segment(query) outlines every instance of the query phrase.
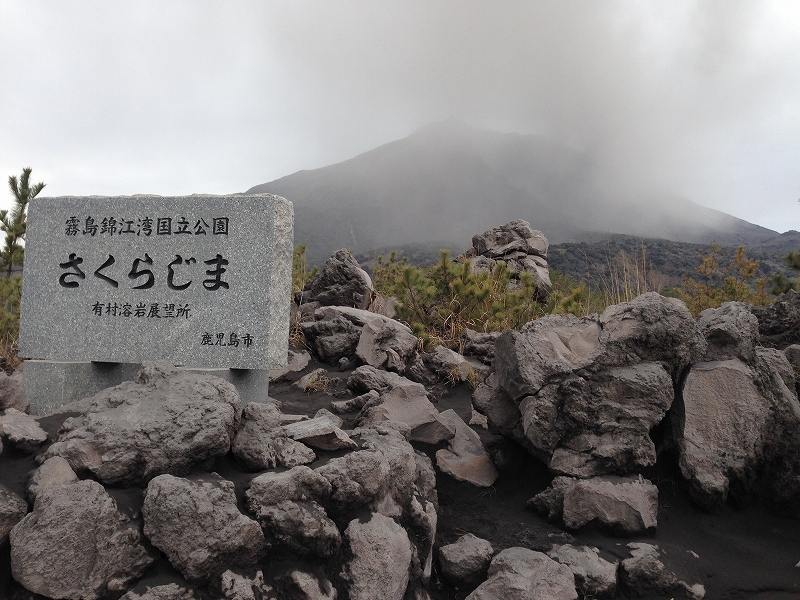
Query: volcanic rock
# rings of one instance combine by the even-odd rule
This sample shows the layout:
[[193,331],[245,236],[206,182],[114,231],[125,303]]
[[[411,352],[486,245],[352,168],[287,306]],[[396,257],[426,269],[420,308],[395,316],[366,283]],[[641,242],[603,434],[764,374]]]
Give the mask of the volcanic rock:
[[438,468],[459,481],[463,481],[479,487],[489,487],[497,480],[498,476],[497,470],[486,452],[478,434],[469,427],[451,408],[441,413],[438,417],[447,424],[455,433],[453,438],[447,442],[447,449],[441,449],[436,452],[436,461]]
[[677,579],[676,575],[668,570],[660,559],[658,546],[644,543],[629,543],[628,546],[631,550],[631,557],[622,561],[620,569],[620,587],[628,597],[670,597],[676,599],[701,600],[705,595],[705,588],[700,584],[689,585]]
[[494,551],[492,545],[487,541],[468,533],[460,537],[455,543],[443,546],[439,550],[439,563],[442,575],[453,585],[459,588],[472,588],[486,579],[487,573]]
[[319,272],[308,279],[302,291],[295,293],[295,302],[300,305],[310,302],[318,302],[323,306],[345,306],[365,309],[369,307],[374,292],[371,279],[348,250],[342,249],[334,253]]
[[206,581],[220,574],[232,566],[248,567],[256,564],[266,550],[266,543],[259,524],[242,514],[237,507],[233,484],[214,474],[193,481],[165,474],[152,479],[148,485],[142,509],[144,520],[144,532],[153,544],[166,554],[170,562],[188,581]]
[[597,525],[613,534],[632,535],[655,529],[657,525],[658,499],[658,490],[653,484],[642,478],[624,478],[608,476],[579,481],[564,493],[563,508],[563,523],[569,529],[576,530],[594,521]]
[[37,421],[26,414],[14,408],[7,408],[4,415],[0,416],[0,435],[9,443],[24,452],[32,453],[47,440],[47,434],[40,426]]
[[28,506],[26,501],[0,484],[0,547],[2,547],[8,539],[8,535],[12,528],[28,514]]
[[143,540],[138,527],[125,516],[100,484],[89,479],[72,484],[51,486],[38,495],[33,511],[18,523],[10,533],[12,576],[31,592],[51,598],[96,600],[124,592],[130,583],[140,577],[155,560],[158,553]]
[[501,551],[491,562],[488,572],[488,579],[467,597],[467,600],[488,600],[517,598],[522,599],[553,600],[578,600],[573,572],[566,566],[559,563],[542,553],[523,548],[515,547]]
[[51,486],[76,483],[79,479],[66,460],[59,456],[54,456],[43,462],[30,476],[27,488],[27,498],[33,503],[40,492]]
[[301,464],[309,464],[315,460],[316,456],[312,450],[303,444],[289,438],[281,425],[281,413],[273,403],[252,403],[246,404],[242,416],[242,423],[233,441],[231,450],[241,468],[247,471],[261,471],[279,466],[291,468]]
[[607,561],[600,557],[597,549],[585,546],[578,547],[565,544],[563,545],[555,545],[547,554],[553,559],[564,565],[568,566],[574,575],[577,588],[581,590],[584,595],[596,598],[613,598],[616,592],[617,584],[617,568],[618,564]]

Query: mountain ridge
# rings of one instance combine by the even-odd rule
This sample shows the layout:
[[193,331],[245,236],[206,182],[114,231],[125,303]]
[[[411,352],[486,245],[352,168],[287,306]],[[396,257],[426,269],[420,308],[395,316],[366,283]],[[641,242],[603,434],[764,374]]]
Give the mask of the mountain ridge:
[[715,240],[725,245],[749,245],[766,243],[781,234],[667,192],[631,188],[619,193],[606,183],[594,156],[546,137],[477,129],[454,119],[428,124],[404,138],[390,142],[346,160],[317,169],[300,171],[251,188],[246,193],[273,193],[290,199],[295,205],[295,240],[307,245],[309,259],[318,264],[338,248],[348,247],[360,254],[377,247],[420,243],[456,247],[467,245],[473,235],[517,218],[526,219],[554,243],[583,241],[612,234],[623,234],[703,244]]

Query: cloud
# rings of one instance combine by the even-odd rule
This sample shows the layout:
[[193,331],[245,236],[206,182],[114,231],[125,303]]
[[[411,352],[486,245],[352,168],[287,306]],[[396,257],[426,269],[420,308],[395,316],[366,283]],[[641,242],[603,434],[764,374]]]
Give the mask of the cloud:
[[239,191],[300,169],[325,166],[408,134],[428,122],[454,116],[481,127],[548,135],[593,154],[599,185],[616,188],[622,198],[644,186],[671,189],[691,199],[767,225],[800,228],[800,178],[796,167],[800,144],[800,8],[793,2],[722,1],[626,2],[273,2],[5,3],[0,6],[0,154],[0,166],[15,173],[28,164],[49,181],[49,193],[175,193]]

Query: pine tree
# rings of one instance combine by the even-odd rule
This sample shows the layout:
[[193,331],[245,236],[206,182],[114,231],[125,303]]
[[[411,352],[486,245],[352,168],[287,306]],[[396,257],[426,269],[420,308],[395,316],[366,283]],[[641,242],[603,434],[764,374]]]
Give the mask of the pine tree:
[[24,250],[21,244],[25,237],[26,229],[26,210],[29,201],[40,193],[46,184],[40,182],[30,188],[29,182],[32,169],[28,167],[23,169],[23,171],[19,180],[13,174],[8,180],[10,189],[15,198],[15,203],[12,211],[0,210],[0,230],[6,234],[4,247],[0,252],[0,260],[2,260],[2,267],[6,268],[6,277],[10,277],[14,264],[22,265],[24,257]]

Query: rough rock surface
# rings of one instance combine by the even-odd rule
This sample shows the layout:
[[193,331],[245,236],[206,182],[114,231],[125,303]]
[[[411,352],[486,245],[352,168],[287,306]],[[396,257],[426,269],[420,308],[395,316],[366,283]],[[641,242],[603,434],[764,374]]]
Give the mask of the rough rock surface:
[[22,380],[22,369],[18,368],[12,376],[8,376],[4,371],[0,371],[0,410],[5,410],[11,408],[18,410],[26,414],[30,412],[30,403],[24,391]]
[[597,549],[585,546],[578,547],[566,544],[562,545],[554,545],[547,554],[556,561],[569,567],[575,577],[576,586],[585,596],[595,598],[613,598],[617,588],[617,571],[618,563],[607,561],[600,557]]
[[337,592],[328,579],[323,575],[296,569],[292,569],[278,578],[276,582],[276,591],[279,598],[284,598],[288,600],[336,600]]
[[369,365],[365,365],[355,369],[351,374],[347,381],[347,387],[357,392],[367,392],[373,390],[382,393],[390,391],[398,388],[412,391],[416,394],[427,394],[424,385],[410,380],[402,376],[395,373],[379,370]]
[[498,332],[483,333],[477,332],[467,328],[462,333],[461,341],[464,356],[473,357],[488,365],[493,363],[495,356],[495,342],[500,333]]
[[527,505],[529,509],[534,510],[547,517],[549,521],[563,523],[563,507],[565,494],[577,484],[579,480],[571,477],[561,476],[556,476],[551,483],[550,486],[532,498],[528,500]]
[[8,534],[15,525],[27,515],[28,511],[28,506],[24,499],[15,494],[0,484],[0,548],[4,545],[8,538]]
[[437,465],[439,469],[458,480],[467,482],[480,487],[489,487],[497,480],[498,476],[497,470],[486,452],[478,434],[473,430],[456,414],[454,410],[450,409],[439,414],[439,418],[447,424],[454,433],[454,437],[447,442],[447,448],[438,450],[435,456]]
[[332,319],[307,322],[301,323],[300,327],[308,346],[312,348],[321,361],[333,365],[337,364],[343,358],[353,358],[361,335],[361,328],[356,326],[349,320],[341,315]]
[[367,521],[355,519],[350,522],[345,530],[344,535],[351,558],[344,566],[343,578],[347,581],[350,600],[373,600],[377,598],[384,600],[402,600],[409,584],[412,555],[412,549],[407,532],[392,519],[374,512]]
[[488,579],[467,597],[467,600],[494,600],[498,599],[541,600],[577,600],[578,596],[572,571],[566,566],[559,563],[542,553],[523,548],[515,547],[501,551],[491,562],[488,572]]
[[119,600],[198,600],[198,596],[192,590],[184,588],[176,584],[171,584],[161,585],[148,588],[146,591],[140,594],[133,591],[130,591],[122,596]]
[[366,322],[362,328],[356,351],[356,355],[364,364],[400,373],[405,372],[407,363],[412,360],[416,353],[418,340],[408,327],[392,319],[382,317]]
[[341,542],[340,532],[321,505],[326,503],[331,493],[331,485],[325,477],[305,466],[299,466],[282,473],[269,472],[256,477],[246,493],[246,499],[249,510],[255,515],[264,530],[273,539],[302,554],[311,554],[322,557],[329,557],[337,551]]
[[659,597],[670,597],[676,599],[701,600],[705,595],[705,588],[700,584],[690,585],[677,579],[674,573],[670,572],[660,560],[658,546],[642,543],[631,543],[627,545],[631,550],[631,557],[622,561],[620,569],[619,582],[620,587],[627,597],[642,597],[646,598]]
[[408,387],[398,387],[384,393],[376,400],[368,402],[360,412],[356,419],[356,425],[360,427],[368,427],[384,421],[390,421],[407,425],[411,429],[410,440],[434,444],[453,438],[455,433],[448,423],[441,418],[439,412],[430,401],[423,385],[418,388]]
[[360,411],[367,402],[377,400],[381,395],[373,389],[368,392],[347,400],[335,401],[331,402],[331,406],[334,412],[339,413],[344,413],[356,411]]
[[781,349],[789,345],[800,343],[800,292],[790,291],[779,296],[773,304],[764,307],[752,306],[751,311],[758,318],[760,338],[760,344],[763,346]]
[[518,286],[523,272],[530,273],[536,287],[536,300],[545,301],[552,290],[548,269],[547,260],[548,241],[541,231],[534,230],[526,220],[516,220],[507,224],[474,236],[472,240],[473,247],[467,254],[474,272],[488,271],[493,272],[498,261],[503,261],[511,273],[512,283]]
[[295,302],[300,305],[311,302],[317,302],[323,306],[345,306],[365,309],[369,307],[373,294],[373,287],[370,277],[360,266],[349,250],[341,249],[334,253],[319,272],[308,279],[302,291],[295,293]]
[[37,421],[26,414],[14,408],[7,408],[4,415],[0,416],[0,436],[8,443],[25,452],[33,452],[41,445],[47,441],[47,434],[40,426]]
[[266,543],[259,524],[242,514],[237,508],[233,483],[212,474],[193,481],[169,475],[161,475],[151,480],[147,487],[142,512],[144,519],[144,532],[153,544],[166,554],[171,564],[190,581],[206,581],[233,566],[247,567],[256,564],[266,550]]
[[291,468],[300,464],[309,464],[316,459],[315,453],[305,445],[289,438],[281,425],[281,413],[273,403],[248,403],[243,410],[241,425],[233,441],[231,449],[238,464],[246,471],[261,471],[279,466]]
[[455,543],[442,546],[439,550],[439,559],[440,571],[449,582],[459,588],[472,588],[486,579],[488,569],[491,562],[494,550],[490,542],[468,533],[460,537]]
[[285,377],[288,373],[301,371],[307,367],[311,359],[310,354],[304,350],[297,352],[290,349],[288,352],[287,364],[282,368],[270,371],[270,382],[276,382]]
[[291,439],[311,447],[330,451],[348,448],[352,449],[357,448],[357,444],[343,431],[339,427],[334,419],[327,416],[321,416],[283,426],[287,436]]
[[642,478],[625,478],[606,476],[579,481],[564,493],[563,508],[563,522],[568,529],[575,530],[593,522],[612,533],[627,535],[642,533],[657,528],[658,491],[655,485]]
[[78,474],[89,471],[105,484],[145,485],[152,477],[165,473],[182,475],[228,452],[241,416],[241,402],[233,385],[216,377],[179,370],[164,363],[145,363],[134,382],[126,382],[98,393],[89,400],[87,410],[81,417],[67,418],[57,440],[40,459],[61,455]]
[[698,315],[697,322],[701,332],[707,341],[708,347],[705,357],[705,361],[714,361],[738,358],[746,362],[752,362],[755,358],[755,348],[759,341],[758,320],[752,313],[749,305],[739,302],[728,302],[717,308],[711,308],[703,311]]
[[130,583],[141,576],[154,561],[157,553],[144,542],[137,527],[117,507],[115,502],[98,482],[87,480],[69,485],[50,486],[39,494],[33,511],[15,526],[10,533],[12,574],[14,579],[33,592],[47,597],[92,600],[124,592]]
[[751,369],[738,358],[727,360],[694,364],[687,376],[682,394],[683,402],[682,428],[678,430],[679,463],[682,475],[689,481],[689,490],[694,500],[707,509],[716,509],[726,502],[732,482],[746,489],[752,488],[757,477],[757,469],[763,461],[766,429],[771,413],[769,403],[761,395],[753,380]]
[[57,456],[48,459],[31,474],[26,491],[28,499],[33,503],[40,492],[50,486],[76,483],[79,479],[66,460]]
[[481,362],[467,358],[449,348],[439,345],[429,354],[424,355],[423,359],[427,367],[436,374],[439,380],[450,383],[467,382],[482,382],[489,374],[489,368]]

